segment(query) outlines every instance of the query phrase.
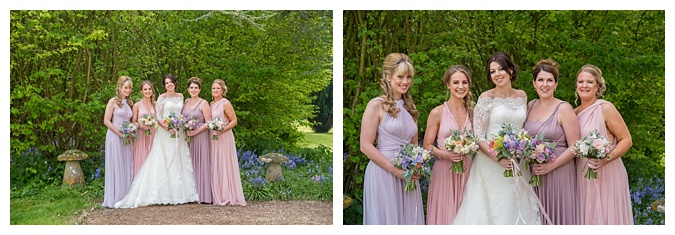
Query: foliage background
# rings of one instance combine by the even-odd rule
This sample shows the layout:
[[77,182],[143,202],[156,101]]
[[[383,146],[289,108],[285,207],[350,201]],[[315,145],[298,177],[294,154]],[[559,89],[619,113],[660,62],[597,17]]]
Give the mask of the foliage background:
[[494,86],[488,82],[484,64],[492,53],[499,51],[507,52],[519,67],[519,76],[513,87],[526,91],[529,100],[538,97],[531,84],[533,66],[540,59],[552,59],[559,63],[560,78],[555,96],[575,106],[574,81],[578,69],[587,64],[593,64],[601,68],[608,87],[603,98],[614,104],[622,115],[631,133],[633,146],[622,158],[627,169],[631,188],[637,188],[639,179],[665,178],[665,11],[483,11],[343,11],[343,62],[344,66],[343,115],[344,120],[343,141],[343,192],[355,200],[355,205],[344,212],[344,224],[360,224],[363,174],[369,160],[359,149],[359,134],[362,115],[368,101],[381,93],[379,82],[383,60],[388,53],[397,52],[408,54],[412,59],[416,72],[410,92],[419,111],[419,136],[423,136],[429,111],[447,99],[441,77],[451,65],[460,64],[467,66],[473,74],[471,90],[475,97]]
[[143,79],[154,82],[156,96],[165,91],[161,81],[164,74],[173,73],[178,79],[177,91],[187,96],[187,79],[194,76],[202,78],[202,90],[199,96],[211,101],[210,90],[212,80],[222,78],[230,89],[226,97],[232,102],[239,120],[235,133],[238,148],[266,150],[294,148],[302,136],[297,127],[298,123],[318,115],[320,107],[312,103],[319,92],[330,84],[332,79],[332,11],[84,11],[14,11],[10,12],[10,154],[16,157],[33,147],[49,159],[70,148],[82,149],[101,162],[106,129],[103,123],[104,108],[109,98],[114,97],[117,78],[123,75],[131,76],[134,83],[132,98],[137,102],[141,97],[138,86]]

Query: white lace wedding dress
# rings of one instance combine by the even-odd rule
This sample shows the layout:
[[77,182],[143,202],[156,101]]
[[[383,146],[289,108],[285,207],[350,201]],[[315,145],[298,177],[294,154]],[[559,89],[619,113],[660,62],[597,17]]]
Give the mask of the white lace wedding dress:
[[[504,168],[480,151],[477,152],[467,182],[460,208],[454,220],[454,224],[541,224],[541,220],[536,196],[528,182],[530,178],[530,172],[525,167],[524,160],[519,165],[522,175],[516,184],[515,178],[503,176]],[[474,133],[482,140],[490,141],[501,128],[501,123],[509,123],[521,128],[526,120],[526,98],[498,98],[480,97],[474,109]]]
[[[134,178],[129,190],[123,199],[115,203],[114,208],[132,208],[155,204],[180,204],[190,202],[194,202],[198,200],[188,144],[185,140],[185,134],[181,131],[177,132],[176,138],[171,138],[170,133],[163,128],[159,127],[153,140],[153,144],[146,160]],[[167,98],[161,97],[157,100],[156,107],[156,113],[158,120],[163,120],[172,112],[180,115],[183,104],[182,97],[173,97]]]

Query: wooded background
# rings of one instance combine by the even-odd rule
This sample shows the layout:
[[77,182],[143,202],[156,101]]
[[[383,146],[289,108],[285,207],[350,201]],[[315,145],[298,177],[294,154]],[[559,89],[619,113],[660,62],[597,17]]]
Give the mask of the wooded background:
[[326,89],[332,82],[332,11],[49,11],[15,11],[10,11],[10,86],[10,142],[12,155],[38,151],[46,158],[54,157],[65,150],[75,148],[97,155],[102,154],[106,128],[103,124],[103,113],[108,100],[114,96],[118,77],[124,75],[130,76],[134,84],[132,95],[134,103],[140,99],[139,84],[143,79],[154,82],[156,96],[165,91],[161,81],[164,74],[173,73],[178,81],[176,90],[188,98],[187,79],[194,76],[202,78],[201,97],[211,102],[211,84],[214,79],[223,79],[230,90],[225,97],[232,102],[239,121],[235,133],[238,148],[263,151],[293,148],[303,136],[297,129],[297,124],[308,124],[311,118],[315,125],[332,125],[332,103],[325,108],[327,101],[315,97],[332,96],[332,89]]
[[482,92],[495,86],[487,80],[485,63],[494,52],[507,52],[519,67],[519,77],[513,86],[526,92],[530,101],[538,96],[532,85],[532,68],[539,59],[552,59],[559,64],[559,82],[555,96],[576,106],[574,81],[577,72],[584,64],[594,64],[602,70],[607,86],[604,98],[615,105],[625,120],[633,140],[633,147],[622,157],[632,186],[641,178],[665,178],[665,11],[485,11],[343,11],[343,51],[344,75],[343,106],[344,128],[343,136],[344,162],[343,189],[345,194],[359,201],[362,196],[363,173],[369,160],[359,149],[359,134],[362,115],[368,101],[382,93],[379,84],[383,59],[391,52],[401,52],[410,56],[415,68],[415,75],[410,92],[420,115],[418,122],[420,141],[422,141],[428,115],[432,109],[447,100],[446,90],[442,83],[442,75],[452,65],[466,65],[473,74],[471,90],[475,101]]

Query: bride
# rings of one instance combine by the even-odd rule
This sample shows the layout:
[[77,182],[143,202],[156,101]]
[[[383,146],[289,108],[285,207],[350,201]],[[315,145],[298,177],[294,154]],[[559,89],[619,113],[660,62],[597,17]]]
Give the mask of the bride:
[[[159,96],[156,105],[156,115],[161,127],[157,131],[150,151],[146,160],[135,176],[127,193],[123,199],[115,203],[114,208],[132,208],[156,204],[179,204],[198,201],[189,149],[183,133],[172,130],[167,130],[167,125],[161,122],[172,112],[180,115],[183,104],[183,95],[175,92],[176,80],[173,75],[169,74],[164,76],[163,82],[167,92]],[[175,138],[171,138],[171,134],[176,134]]]
[[[530,172],[525,167],[524,161],[515,166],[504,157],[497,162],[496,154],[491,153],[487,142],[500,130],[502,123],[509,123],[521,129],[526,118],[526,107],[527,97],[524,91],[512,88],[511,84],[517,77],[517,67],[505,53],[497,52],[491,56],[487,63],[489,73],[488,80],[493,82],[496,87],[481,94],[474,109],[474,133],[480,139],[479,144],[480,149],[475,157],[466,186],[460,208],[453,223],[458,224],[541,224],[539,209],[537,205],[537,197],[529,184]],[[502,176],[505,169],[515,169],[523,173],[521,177],[511,177]]]

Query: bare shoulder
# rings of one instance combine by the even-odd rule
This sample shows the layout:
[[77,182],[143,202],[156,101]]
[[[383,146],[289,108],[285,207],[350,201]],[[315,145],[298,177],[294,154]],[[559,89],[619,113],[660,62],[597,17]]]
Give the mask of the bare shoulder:
[[443,105],[444,107],[443,103],[442,105],[437,106],[433,109],[432,110],[429,115],[429,117],[435,116],[434,117],[442,115],[443,109]]
[[158,98],[164,98],[166,93],[163,93],[159,95]]
[[527,98],[527,93],[526,95],[525,91],[517,89],[514,89],[516,97],[521,98]]
[[575,109],[567,102],[563,101],[560,105],[558,109],[558,112],[567,113],[575,114]]
[[108,102],[109,106],[111,104],[115,104],[113,103],[117,102],[117,99],[118,98],[115,97],[111,98]]
[[493,93],[494,89],[495,88],[488,90],[480,94],[479,99],[482,98],[488,98],[492,99],[494,97]]
[[607,102],[600,105],[602,110],[603,114],[611,114],[618,113],[618,111],[614,105],[613,104],[613,103],[607,101]]

